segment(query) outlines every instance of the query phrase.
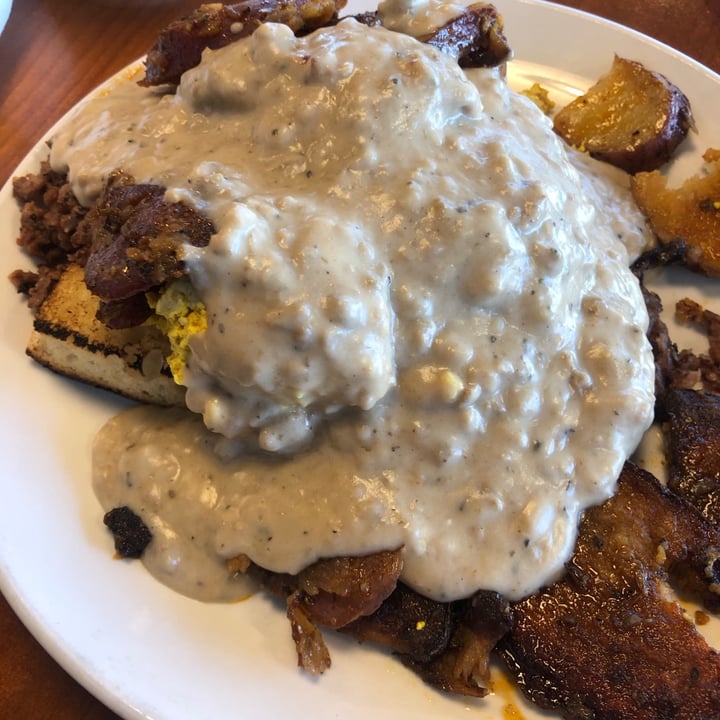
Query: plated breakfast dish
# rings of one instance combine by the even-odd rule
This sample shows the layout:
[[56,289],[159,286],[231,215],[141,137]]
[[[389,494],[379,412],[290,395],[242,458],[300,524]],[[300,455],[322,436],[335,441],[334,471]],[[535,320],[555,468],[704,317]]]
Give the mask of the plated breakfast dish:
[[[24,244],[51,269],[13,277],[37,312],[28,354],[52,369],[140,400],[184,409],[132,408],[104,424],[94,443],[90,476],[121,555],[141,557],[154,576],[189,598],[218,602],[243,598],[260,586],[284,600],[300,667],[326,682],[335,650],[323,627],[390,649],[431,688],[481,699],[493,690],[490,661],[502,661],[531,701],[567,717],[654,717],[658,707],[675,708],[673,717],[707,717],[717,706],[718,657],[663,589],[671,577],[710,611],[716,606],[718,530],[708,500],[687,479],[688,460],[705,437],[680,432],[703,398],[714,412],[713,314],[686,302],[684,318],[706,327],[711,355],[677,354],[643,280],[654,268],[672,263],[713,275],[706,247],[663,234],[652,202],[663,190],[650,181],[694,125],[690,105],[675,85],[652,82],[670,109],[668,127],[639,145],[645,175],[628,176],[569,147],[539,107],[508,87],[503,23],[491,6],[386,4],[338,22],[336,5],[279,6],[257,22],[254,5],[241,6],[225,25],[232,41],[194,58],[192,25],[221,10],[213,7],[163,34],[141,74],[115,81],[54,131],[48,163],[15,184],[23,209]],[[666,418],[676,440],[667,490],[628,460],[652,421]],[[712,186],[715,151],[707,151],[708,175],[695,181],[703,192]],[[577,674],[589,647],[597,670]],[[647,629],[662,622],[667,629],[657,637]],[[613,672],[629,680],[606,685]],[[492,693],[477,712],[492,708]]]

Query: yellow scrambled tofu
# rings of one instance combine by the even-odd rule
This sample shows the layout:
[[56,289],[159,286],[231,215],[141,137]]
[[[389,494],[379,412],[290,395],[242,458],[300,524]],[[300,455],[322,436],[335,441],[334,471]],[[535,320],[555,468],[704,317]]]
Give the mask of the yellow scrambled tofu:
[[160,329],[169,339],[171,350],[168,363],[174,379],[178,384],[182,384],[188,356],[190,338],[197,333],[205,331],[207,327],[207,315],[205,307],[187,278],[182,278],[172,282],[157,296],[149,299],[155,313],[149,321]]

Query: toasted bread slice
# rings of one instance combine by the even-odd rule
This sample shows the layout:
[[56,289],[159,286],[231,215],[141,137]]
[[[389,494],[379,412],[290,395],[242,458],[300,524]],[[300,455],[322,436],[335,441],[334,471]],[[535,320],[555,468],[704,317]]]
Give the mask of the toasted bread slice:
[[172,378],[165,359],[170,351],[168,341],[156,327],[143,326],[120,330],[109,329],[95,318],[99,301],[85,286],[82,267],[71,265],[62,275],[55,288],[38,311],[26,352],[36,361],[56,372],[143,402],[167,406],[184,404],[184,388],[176,384]]

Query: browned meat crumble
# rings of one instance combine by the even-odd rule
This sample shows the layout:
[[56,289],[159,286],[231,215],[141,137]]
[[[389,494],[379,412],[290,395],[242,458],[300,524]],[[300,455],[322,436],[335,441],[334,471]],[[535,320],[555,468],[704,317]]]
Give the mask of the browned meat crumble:
[[27,295],[30,308],[36,310],[51,291],[63,268],[70,262],[84,264],[89,247],[89,239],[76,231],[87,211],[77,201],[65,176],[52,170],[45,160],[41,165],[40,172],[13,179],[13,192],[21,207],[21,223],[17,243],[33,259],[37,266],[33,271],[17,270],[9,276],[18,291]]

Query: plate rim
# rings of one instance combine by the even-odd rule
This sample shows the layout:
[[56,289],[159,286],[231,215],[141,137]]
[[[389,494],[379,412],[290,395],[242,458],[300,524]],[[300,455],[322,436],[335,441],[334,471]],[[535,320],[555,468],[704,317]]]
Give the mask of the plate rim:
[[[107,677],[100,674],[98,668],[89,668],[86,658],[80,657],[71,647],[58,629],[49,627],[32,595],[19,584],[3,542],[0,546],[0,589],[9,604],[25,626],[52,657],[76,680],[109,708],[124,718],[168,717],[163,709],[150,700],[141,707],[134,698]],[[572,18],[572,22],[589,23],[606,31],[616,32],[636,43],[654,48],[661,53],[708,77],[720,87],[720,75],[692,58],[659,41],[649,37],[633,29],[582,11],[559,4],[537,0],[505,0],[496,3],[502,15],[507,16],[506,7],[514,6],[513,13],[519,14],[519,9],[524,8],[552,16],[554,12]],[[0,192],[0,199],[7,196],[13,177],[25,166],[32,163],[34,158],[39,157],[43,144],[74,110],[76,106],[54,123],[51,129],[42,137],[10,176]],[[137,60],[114,75],[89,94],[100,91],[110,83],[115,81],[141,60]],[[101,396],[105,414],[111,412],[107,408],[112,403],[105,394]],[[66,388],[68,395],[79,391],[77,386]],[[508,30],[509,42],[513,44],[512,24]],[[519,57],[517,62],[522,63],[523,59]],[[155,595],[164,593],[158,590]],[[0,531],[0,539],[4,537]]]

